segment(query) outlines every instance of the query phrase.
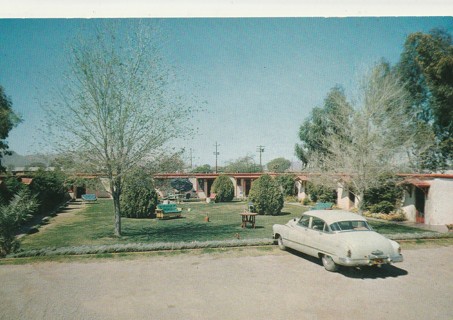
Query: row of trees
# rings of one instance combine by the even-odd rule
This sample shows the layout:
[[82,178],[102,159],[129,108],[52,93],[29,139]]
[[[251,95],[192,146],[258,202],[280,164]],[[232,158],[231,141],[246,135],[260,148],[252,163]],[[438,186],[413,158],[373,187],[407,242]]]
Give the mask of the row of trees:
[[361,79],[356,95],[349,100],[341,86],[334,87],[328,94],[322,107],[314,108],[309,116],[300,127],[299,136],[301,143],[296,145],[296,153],[305,166],[306,170],[320,173],[320,183],[334,187],[339,180],[349,185],[349,190],[357,196],[361,207],[366,191],[380,186],[382,177],[393,174],[398,171],[409,171],[422,172],[426,170],[442,170],[452,165],[453,109],[453,46],[451,36],[442,31],[435,30],[428,34],[416,33],[408,36],[400,62],[394,67],[385,62],[380,62]]
[[[223,167],[218,168],[218,172],[229,173],[253,173],[262,172],[263,168],[258,164],[254,160],[253,156],[247,155],[248,156],[241,157],[235,160],[230,161]],[[269,161],[266,166],[268,171],[282,173],[288,170],[291,166],[291,161],[281,157]],[[205,165],[199,166],[192,170],[193,173],[210,173],[215,171],[209,164],[203,164]]]

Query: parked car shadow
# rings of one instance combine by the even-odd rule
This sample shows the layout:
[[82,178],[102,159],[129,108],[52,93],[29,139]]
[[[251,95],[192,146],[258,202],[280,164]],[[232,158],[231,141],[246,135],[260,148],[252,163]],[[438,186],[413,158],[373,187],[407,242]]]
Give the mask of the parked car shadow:
[[397,267],[393,265],[383,265],[380,267],[374,267],[368,266],[359,268],[341,267],[338,272],[347,277],[355,279],[377,279],[394,278],[408,275],[408,272],[405,270]]
[[[409,273],[405,270],[397,267],[393,265],[384,265],[380,267],[370,267],[368,266],[359,268],[339,266],[337,273],[349,278],[358,279],[377,279],[394,278],[407,275]],[[288,252],[303,259],[314,263],[318,265],[322,268],[324,268],[320,259],[315,257],[311,256],[305,254],[289,248],[286,248]]]

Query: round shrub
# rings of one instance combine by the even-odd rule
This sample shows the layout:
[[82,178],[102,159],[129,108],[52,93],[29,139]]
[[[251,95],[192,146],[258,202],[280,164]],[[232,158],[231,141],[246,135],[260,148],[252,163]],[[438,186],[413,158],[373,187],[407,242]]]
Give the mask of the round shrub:
[[212,186],[211,189],[211,193],[215,193],[216,195],[215,201],[218,202],[225,202],[233,200],[234,196],[234,187],[233,183],[229,177],[225,175],[219,175],[214,181]]
[[270,175],[265,174],[253,182],[249,195],[249,199],[254,205],[256,212],[260,214],[271,215],[280,213],[284,203],[284,198],[280,186]]
[[121,212],[122,216],[130,218],[146,218],[151,216],[155,211],[158,202],[158,198],[151,175],[141,169],[137,169],[126,177],[125,178],[123,184],[123,191],[121,195]]

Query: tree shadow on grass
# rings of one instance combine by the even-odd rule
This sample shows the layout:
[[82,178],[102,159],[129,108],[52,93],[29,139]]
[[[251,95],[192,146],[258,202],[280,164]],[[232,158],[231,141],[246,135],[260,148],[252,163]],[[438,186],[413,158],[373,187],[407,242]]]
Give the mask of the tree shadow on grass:
[[273,215],[276,216],[284,216],[291,215],[291,213],[289,212],[280,212],[280,213]]
[[157,229],[155,226],[147,226],[139,228],[135,227],[133,228],[123,227],[122,237],[127,239],[127,241],[142,242],[173,242],[219,240],[226,239],[233,239],[235,235],[241,230],[240,225],[236,224],[227,224],[217,225],[205,223],[189,223],[182,225],[170,225],[166,227],[159,226]]

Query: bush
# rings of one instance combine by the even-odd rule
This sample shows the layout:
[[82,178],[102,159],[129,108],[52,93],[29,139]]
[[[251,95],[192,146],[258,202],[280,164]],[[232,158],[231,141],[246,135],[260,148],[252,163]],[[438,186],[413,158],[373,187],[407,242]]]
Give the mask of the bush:
[[26,189],[26,185],[23,184],[20,180],[20,178],[12,176],[7,176],[3,181],[5,188],[1,188],[0,191],[0,204],[6,205],[11,201],[14,196],[14,195],[18,194],[21,190]]
[[401,210],[400,211],[387,214],[383,213],[373,213],[369,211],[363,212],[363,215],[367,217],[389,221],[401,222],[407,220],[405,213]]
[[295,179],[294,181],[295,176],[290,174],[286,175],[278,175],[275,179],[275,181],[279,184],[282,189],[284,196],[294,196],[295,194]]
[[151,175],[146,172],[142,169],[136,169],[124,179],[123,186],[123,191],[120,198],[121,204],[121,212],[122,216],[130,218],[148,218],[154,213],[158,202],[158,196],[155,190],[154,183]]
[[216,197],[215,201],[218,202],[225,202],[233,200],[234,196],[234,187],[233,183],[229,177],[225,175],[219,175],[214,181],[212,186],[211,189],[211,193],[215,193]]
[[393,211],[395,207],[395,205],[387,201],[382,201],[369,207],[369,210],[373,213],[383,213],[387,214]]
[[35,195],[39,203],[39,212],[42,213],[54,209],[64,201],[68,195],[67,191],[65,187],[65,176],[62,172],[58,170],[54,171],[46,171],[40,168],[33,176],[33,180],[30,186],[31,195]]
[[317,184],[309,183],[308,188],[308,194],[309,194],[312,201],[316,203],[317,202],[329,202],[336,203],[337,198],[336,191],[333,189],[329,187],[319,184]]
[[21,224],[25,219],[27,215],[35,212],[38,208],[38,204],[36,198],[30,195],[28,190],[24,189],[14,196],[9,204],[0,206],[0,258],[12,252],[15,252],[19,247],[19,242],[16,238],[16,234]]
[[260,214],[272,215],[280,213],[280,212],[283,207],[284,201],[283,194],[279,185],[270,175],[265,174],[253,182],[249,195],[250,202],[253,202],[256,212]]
[[395,210],[397,202],[402,199],[402,189],[397,183],[396,178],[390,175],[385,175],[379,178],[380,186],[375,188],[371,188],[366,191],[364,195],[363,208],[369,210],[373,212],[377,212],[388,213]]

